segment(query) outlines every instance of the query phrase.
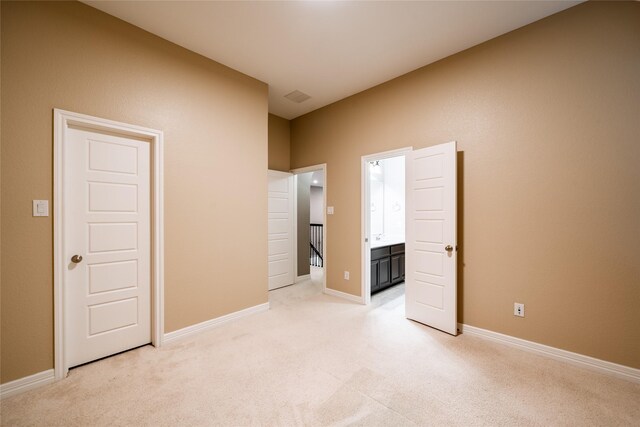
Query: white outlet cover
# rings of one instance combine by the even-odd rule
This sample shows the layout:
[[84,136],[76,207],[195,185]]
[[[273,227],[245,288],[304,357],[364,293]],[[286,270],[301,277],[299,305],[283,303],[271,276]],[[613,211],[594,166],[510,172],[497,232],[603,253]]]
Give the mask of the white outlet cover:
[[525,305],[521,303],[514,303],[514,316],[525,317]]
[[327,206],[327,214],[329,215],[333,215],[334,213],[334,208],[333,206],[329,206],[328,208]]
[[350,273],[348,272],[350,271],[344,271],[344,278],[345,280],[349,280]]

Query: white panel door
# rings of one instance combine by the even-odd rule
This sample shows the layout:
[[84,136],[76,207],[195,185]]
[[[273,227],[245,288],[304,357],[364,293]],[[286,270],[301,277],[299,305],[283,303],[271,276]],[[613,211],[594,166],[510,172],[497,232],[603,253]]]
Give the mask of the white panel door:
[[454,335],[457,335],[457,290],[456,269],[457,263],[456,244],[456,142],[449,143],[413,151],[406,158],[406,248],[405,261],[406,317]]
[[71,127],[66,130],[64,145],[63,197],[62,204],[65,221],[63,225],[63,252],[66,258],[64,279],[65,311],[65,350],[69,368],[74,366],[151,342],[150,244],[150,143]]
[[293,174],[269,170],[268,183],[268,289],[270,290],[289,285],[294,282],[293,256]]

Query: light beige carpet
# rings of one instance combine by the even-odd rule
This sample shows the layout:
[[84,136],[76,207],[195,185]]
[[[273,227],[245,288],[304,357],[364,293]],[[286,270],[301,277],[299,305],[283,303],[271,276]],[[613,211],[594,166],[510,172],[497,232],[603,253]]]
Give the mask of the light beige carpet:
[[72,370],[68,379],[1,401],[2,425],[11,426],[195,426],[218,425],[231,426],[360,425],[364,426],[445,425],[541,425],[603,426],[640,425],[640,384],[610,377],[477,338],[462,335],[457,338],[404,319],[402,287],[377,295],[369,308],[321,294],[317,280],[270,292],[271,310],[230,323],[159,349],[148,346]]

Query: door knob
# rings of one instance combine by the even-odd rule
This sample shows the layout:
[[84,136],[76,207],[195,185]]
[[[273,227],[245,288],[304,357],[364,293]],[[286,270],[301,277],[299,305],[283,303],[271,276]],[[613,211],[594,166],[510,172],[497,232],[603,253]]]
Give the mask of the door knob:
[[72,262],[77,264],[81,262],[83,258],[81,255],[73,255],[71,259]]
[[450,245],[447,245],[445,248],[445,249],[447,252],[451,252],[453,249],[454,248]]

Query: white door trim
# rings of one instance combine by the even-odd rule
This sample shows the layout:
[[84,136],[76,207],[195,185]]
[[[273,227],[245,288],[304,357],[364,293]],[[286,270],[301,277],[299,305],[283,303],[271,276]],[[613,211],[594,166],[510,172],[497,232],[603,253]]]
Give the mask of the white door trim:
[[412,151],[414,147],[406,147],[398,149],[366,155],[361,157],[361,263],[361,304],[368,305],[371,301],[371,256],[370,243],[367,239],[370,234],[370,222],[367,208],[370,204],[369,195],[370,182],[367,165],[371,161],[381,160],[406,155]]
[[152,205],[151,222],[152,226],[151,237],[151,291],[152,305],[151,334],[152,344],[156,347],[161,347],[164,333],[164,237],[163,210],[163,131],[156,130],[58,109],[54,109],[54,184],[53,201],[54,245],[54,372],[56,380],[64,378],[69,368],[65,357],[64,340],[64,289],[63,228],[65,211],[62,205],[64,186],[63,178],[64,162],[64,143],[69,125],[131,137],[140,138],[150,142],[152,169],[151,175],[152,187],[151,191]]
[[327,230],[328,226],[327,221],[327,191],[328,187],[327,164],[325,163],[305,167],[293,169],[290,171],[294,176],[294,260],[294,273],[296,283],[299,279],[298,272],[298,262],[297,257],[298,249],[297,240],[298,236],[297,217],[297,179],[296,175],[309,172],[322,171],[324,176],[323,191],[323,253],[323,268],[324,272],[323,277],[323,293],[327,293],[327,255],[328,251],[327,236]]

